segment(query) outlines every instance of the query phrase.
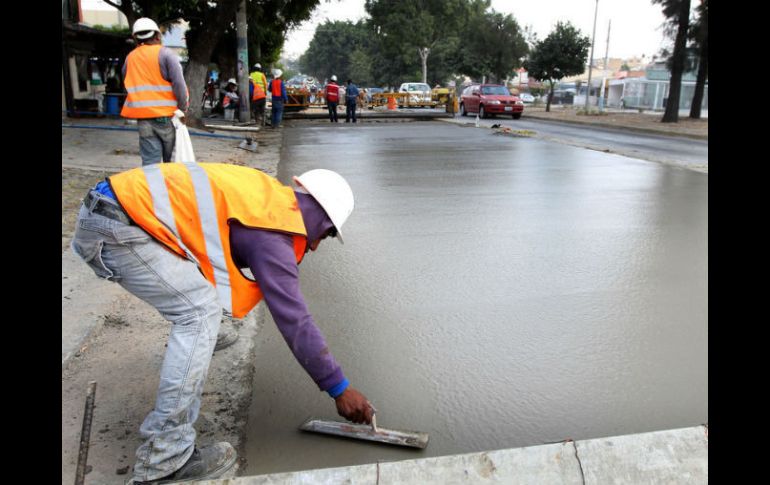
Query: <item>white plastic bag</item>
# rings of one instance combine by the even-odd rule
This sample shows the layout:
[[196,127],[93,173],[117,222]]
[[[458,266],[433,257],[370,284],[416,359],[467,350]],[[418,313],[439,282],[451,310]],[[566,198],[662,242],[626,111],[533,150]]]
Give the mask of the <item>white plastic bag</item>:
[[189,132],[185,124],[179,120],[185,115],[181,110],[176,110],[172,119],[174,125],[176,130],[176,136],[174,153],[172,158],[174,162],[181,163],[195,163],[196,161],[193,149]]

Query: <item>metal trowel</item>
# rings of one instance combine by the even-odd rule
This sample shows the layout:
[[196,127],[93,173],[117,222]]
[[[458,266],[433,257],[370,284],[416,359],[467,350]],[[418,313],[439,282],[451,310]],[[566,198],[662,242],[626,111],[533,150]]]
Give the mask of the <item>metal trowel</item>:
[[398,430],[377,427],[376,416],[372,415],[372,425],[358,424],[310,418],[300,426],[301,430],[306,431],[377,442],[400,446],[412,447],[423,449],[427,446],[429,438],[428,433],[412,431]]

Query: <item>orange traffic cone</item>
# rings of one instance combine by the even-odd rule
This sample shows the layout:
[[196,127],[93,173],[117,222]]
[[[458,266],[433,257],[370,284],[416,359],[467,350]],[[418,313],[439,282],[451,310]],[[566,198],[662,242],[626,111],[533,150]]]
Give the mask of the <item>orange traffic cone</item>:
[[397,108],[397,106],[396,101],[394,96],[389,96],[388,99],[387,109],[390,110],[396,110]]

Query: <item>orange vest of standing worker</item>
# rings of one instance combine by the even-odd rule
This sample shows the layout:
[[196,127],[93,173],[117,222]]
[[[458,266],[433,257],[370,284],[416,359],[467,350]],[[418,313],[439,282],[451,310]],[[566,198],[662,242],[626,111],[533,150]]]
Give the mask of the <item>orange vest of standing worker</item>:
[[248,227],[282,232],[293,236],[294,252],[298,263],[303,259],[307,242],[307,233],[294,191],[273,178],[255,169],[222,163],[163,163],[144,166],[109,177],[109,181],[118,200],[131,219],[159,242],[180,256],[196,263],[206,279],[214,285],[222,306],[236,318],[242,318],[263,298],[258,283],[245,277],[235,264],[231,253],[229,221],[235,220]]
[[172,116],[177,108],[177,100],[173,93],[171,82],[164,79],[161,74],[159,59],[159,52],[163,45],[157,44],[151,45],[140,45],[129,54],[126,60],[126,76],[124,83],[128,94],[121,112],[122,117],[140,119]]
[[339,102],[339,86],[333,83],[326,85],[326,97],[327,101],[332,102]]
[[259,83],[254,82],[253,79],[249,79],[250,83],[251,83],[253,88],[253,92],[251,100],[253,101],[257,101],[261,99],[267,97],[263,86]]
[[267,83],[266,77],[263,73],[259,71],[255,71],[250,74],[250,79],[252,82],[254,87],[254,91],[252,97],[252,102],[266,97],[266,93]]
[[282,92],[281,85],[281,79],[274,79],[271,83],[271,90],[273,102],[274,104],[277,100],[279,102],[283,102]]

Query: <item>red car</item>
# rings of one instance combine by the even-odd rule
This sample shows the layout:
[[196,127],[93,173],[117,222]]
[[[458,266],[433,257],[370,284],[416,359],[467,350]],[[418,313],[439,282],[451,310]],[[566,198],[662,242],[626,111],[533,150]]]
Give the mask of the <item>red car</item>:
[[479,85],[472,85],[466,88],[461,95],[460,110],[462,116],[467,116],[468,113],[478,113],[481,118],[486,118],[490,115],[501,114],[508,114],[512,115],[513,119],[519,119],[522,115],[524,108],[524,104],[518,96],[511,95],[510,91],[503,85],[493,84],[481,84]]

